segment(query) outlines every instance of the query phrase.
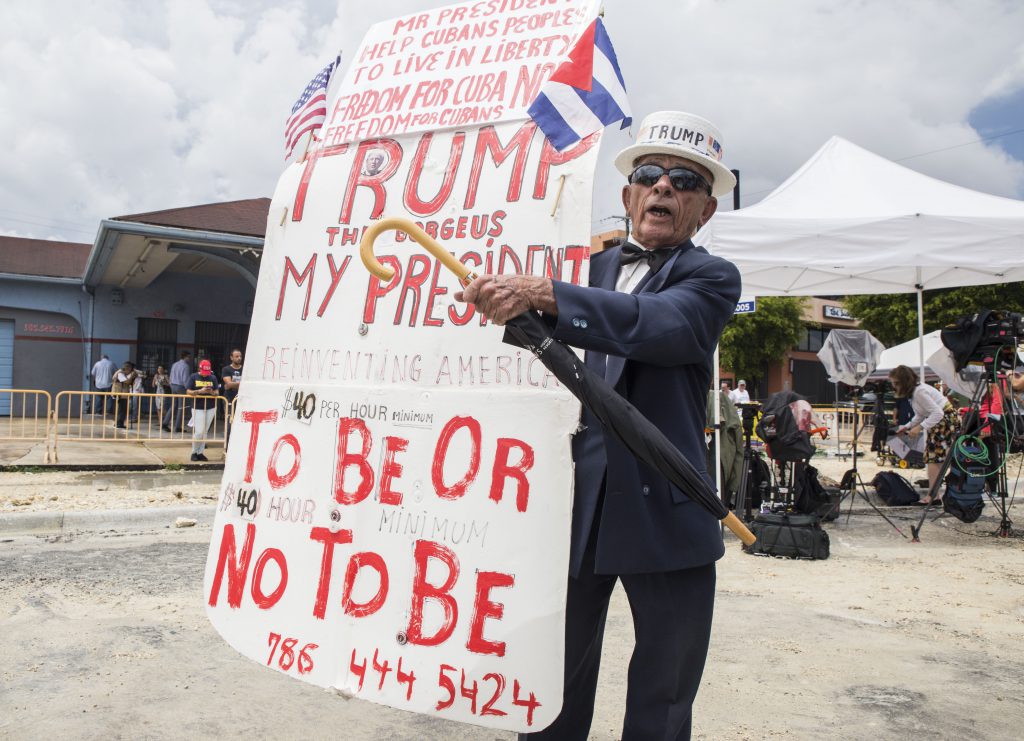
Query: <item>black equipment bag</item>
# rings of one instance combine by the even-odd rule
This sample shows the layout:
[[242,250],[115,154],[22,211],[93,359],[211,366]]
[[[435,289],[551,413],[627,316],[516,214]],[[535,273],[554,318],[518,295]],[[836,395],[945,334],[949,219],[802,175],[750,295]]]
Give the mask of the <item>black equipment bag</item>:
[[871,482],[878,495],[887,506],[905,506],[913,504],[919,501],[918,493],[911,483],[897,473],[884,471],[878,473]]
[[762,456],[758,455],[753,455],[753,477],[754,485],[751,494],[751,506],[755,508],[759,508],[762,502],[767,498],[772,486],[772,476],[770,468]]
[[[750,464],[751,468],[748,477],[748,483],[750,499],[749,506],[753,509],[758,509],[763,501],[768,498],[773,482],[770,468],[761,455],[756,453],[751,455]],[[743,492],[737,492],[737,497],[743,497]],[[742,500],[738,506],[742,507],[746,506]],[[735,505],[730,501],[729,506],[731,510]]]
[[821,527],[819,518],[815,515],[781,512],[779,513],[758,513],[749,527],[757,539],[753,545],[744,548],[748,553],[790,558],[809,559],[827,559],[829,555],[829,536]]
[[959,318],[956,322],[943,328],[940,333],[941,342],[952,353],[956,372],[962,370],[975,350],[984,333],[985,326],[994,312],[984,309],[973,315]]
[[983,500],[986,482],[986,471],[984,466],[970,463],[964,453],[981,454],[981,446],[965,443],[954,448],[954,460],[946,479],[946,489],[942,499],[944,511],[965,523],[973,523],[979,518],[984,508]]
[[877,394],[873,416],[874,431],[870,448],[870,452],[884,453],[890,430],[890,419],[884,408],[884,391],[880,389]]
[[822,522],[831,522],[835,520],[839,517],[842,494],[841,490],[835,487],[825,487],[824,492],[826,499],[817,509],[816,514],[820,517]]
[[806,399],[790,391],[781,391],[772,395],[762,408],[762,416],[756,427],[757,434],[766,444],[769,457],[780,462],[807,461],[814,453],[814,447],[807,432],[800,430],[789,406],[793,402]]
[[815,514],[824,521],[832,521],[838,517],[838,506],[841,496],[837,490],[831,493],[819,483],[817,469],[810,465],[798,465],[795,477],[795,494],[794,506],[797,511],[806,514]]

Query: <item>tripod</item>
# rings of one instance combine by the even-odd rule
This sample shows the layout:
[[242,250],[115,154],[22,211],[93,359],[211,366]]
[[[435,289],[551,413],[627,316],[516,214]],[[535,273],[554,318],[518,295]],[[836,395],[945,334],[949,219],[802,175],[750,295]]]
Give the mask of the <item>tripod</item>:
[[[751,521],[755,484],[761,491],[761,498],[763,502],[767,484],[763,481],[756,481],[757,477],[754,467],[761,454],[753,450],[751,444],[755,417],[759,405],[750,405],[742,404],[741,409],[744,443],[743,466],[734,504],[734,514],[747,522]],[[743,515],[739,514],[742,507]]]
[[903,537],[907,537],[897,525],[875,505],[868,495],[866,487],[857,469],[858,458],[859,412],[860,387],[853,387],[851,391],[854,407],[852,454],[852,467],[843,476],[840,487],[843,498],[849,496],[850,504],[847,513],[847,524],[852,513],[854,497],[858,495],[881,517]]
[[[938,475],[929,492],[930,503],[923,511],[916,526],[911,526],[912,542],[920,542],[920,533],[927,515],[936,502],[936,495],[940,486],[944,483],[951,466],[956,457],[956,447],[963,439],[972,437],[984,427],[981,418],[981,401],[989,391],[987,373],[978,382],[973,392],[967,412],[964,416],[962,426],[962,434],[958,435],[954,445],[946,456]],[[993,479],[989,478],[985,484],[994,481],[993,487],[986,486],[986,493],[1000,515],[1000,522],[994,534],[1000,537],[1008,537],[1013,534],[1012,522],[1009,517],[1008,482],[1005,465],[1005,451],[1007,436],[998,436],[994,430],[994,422],[989,420],[991,445],[981,442],[989,451],[996,467]],[[997,375],[997,381],[995,393],[1001,396],[1004,421],[1008,412],[1012,413],[1004,388],[1007,374],[1001,373]]]

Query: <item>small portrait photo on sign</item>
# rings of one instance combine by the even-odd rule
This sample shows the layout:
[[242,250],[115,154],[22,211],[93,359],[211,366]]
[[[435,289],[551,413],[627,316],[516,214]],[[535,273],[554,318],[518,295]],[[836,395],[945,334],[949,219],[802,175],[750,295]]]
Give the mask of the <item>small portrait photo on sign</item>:
[[384,170],[388,163],[389,159],[387,152],[382,149],[372,149],[367,154],[362,172],[363,175],[370,176],[375,176]]

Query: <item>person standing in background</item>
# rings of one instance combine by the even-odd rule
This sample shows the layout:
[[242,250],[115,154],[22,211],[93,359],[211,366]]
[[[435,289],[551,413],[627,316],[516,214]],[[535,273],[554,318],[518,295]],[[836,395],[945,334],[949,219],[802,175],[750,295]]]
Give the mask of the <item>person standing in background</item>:
[[237,396],[241,381],[243,366],[243,355],[241,349],[233,348],[230,355],[230,364],[223,367],[221,371],[221,380],[223,384],[223,395],[228,399],[225,433],[225,451],[229,435],[230,437],[232,405]]
[[[116,364],[111,361],[108,355],[103,354],[100,360],[96,362],[92,368],[91,374],[96,390],[108,394],[111,390],[114,374],[117,370]],[[108,413],[113,411],[113,398],[110,396],[106,396],[106,409]],[[91,409],[96,410],[96,406],[94,402]],[[95,413],[100,413],[100,411],[95,411]],[[101,407],[103,403],[101,400]]]
[[[950,454],[958,432],[959,418],[956,412],[941,391],[919,380],[918,374],[908,366],[900,365],[889,372],[889,379],[897,398],[909,398],[914,415],[910,420],[896,428],[895,433],[915,435],[921,432],[926,433],[925,458],[930,492],[936,489],[939,475],[946,456]],[[940,501],[941,495],[936,493],[935,500],[929,494],[920,500],[921,505]]]
[[[156,394],[167,394],[171,391],[169,375],[163,365],[158,365],[155,373],[151,381],[152,392]],[[164,398],[158,395],[155,399],[155,405],[158,411],[162,414],[164,410],[163,407]]]
[[112,390],[115,400],[115,428],[120,429],[126,429],[126,420],[132,400],[131,396],[137,375],[132,362],[126,360],[121,369],[116,372],[113,378]]
[[[192,373],[191,359],[192,353],[186,350],[181,352],[180,359],[172,365],[170,376],[171,393],[176,394],[185,394],[189,378]],[[184,400],[172,397],[164,414],[162,428],[165,432],[181,432],[183,419]]]
[[141,395],[145,393],[145,381],[146,375],[144,370],[135,368],[135,376],[132,386],[132,393],[129,410],[129,418],[128,422],[129,428],[134,420],[137,424],[141,415],[139,413],[144,400]]
[[737,388],[730,393],[729,396],[730,400],[735,404],[750,403],[750,397],[746,388],[746,384],[745,380],[741,379],[737,383]]
[[192,439],[193,439],[191,461],[196,462],[207,462],[208,458],[204,455],[205,449],[205,440],[210,427],[216,416],[217,402],[215,397],[219,394],[222,385],[220,381],[212,372],[211,364],[209,360],[204,359],[199,362],[199,372],[191,375],[186,384],[186,393],[192,400],[192,416],[190,424],[193,428]]

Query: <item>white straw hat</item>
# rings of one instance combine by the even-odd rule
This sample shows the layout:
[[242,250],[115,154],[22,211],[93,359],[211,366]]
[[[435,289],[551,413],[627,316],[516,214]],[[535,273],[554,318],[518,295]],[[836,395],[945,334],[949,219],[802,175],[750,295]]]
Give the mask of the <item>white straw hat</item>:
[[635,159],[648,154],[666,154],[690,160],[710,170],[713,176],[712,196],[720,197],[730,192],[736,186],[736,179],[730,169],[721,163],[723,152],[720,132],[712,123],[701,117],[688,113],[672,111],[662,111],[649,114],[643,119],[634,144],[624,149],[616,156],[615,167],[627,177],[633,172]]

